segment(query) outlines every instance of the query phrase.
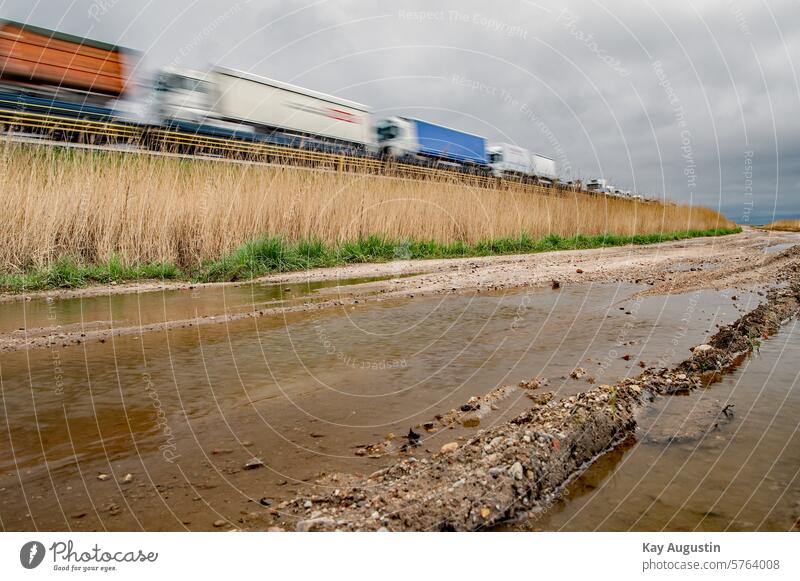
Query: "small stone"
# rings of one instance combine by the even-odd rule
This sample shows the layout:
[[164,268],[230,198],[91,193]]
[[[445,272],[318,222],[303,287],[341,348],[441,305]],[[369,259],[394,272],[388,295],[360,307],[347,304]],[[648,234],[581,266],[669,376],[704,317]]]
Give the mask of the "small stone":
[[225,520],[221,519],[214,521],[213,526],[217,528],[219,528],[224,527],[227,523]]
[[277,526],[271,526],[266,529],[266,532],[285,532],[285,529],[281,527]]
[[313,504],[310,500],[306,500],[303,505],[303,508],[308,509],[312,508]]
[[680,380],[678,381],[683,381],[687,379],[687,375],[682,373],[676,376],[676,379]]
[[129,473],[126,473],[121,480],[122,483],[129,483],[133,481],[133,475]]
[[480,426],[480,417],[473,415],[465,417],[462,421],[462,426],[466,428],[472,428]]
[[580,367],[576,367],[570,374],[570,377],[574,379],[579,379],[586,375],[586,373],[584,369]]
[[710,345],[706,344],[703,344],[696,346],[691,350],[695,353],[705,353],[713,349],[714,348]]
[[260,504],[263,506],[270,506],[272,503],[273,502],[269,499],[265,497],[263,497],[259,500],[259,504]]
[[378,511],[374,511],[371,515],[371,518],[374,520],[379,520],[380,518],[380,514]]
[[482,518],[484,519],[488,519],[491,514],[491,509],[485,506],[481,508],[480,513]]
[[243,469],[250,470],[262,467],[264,466],[264,462],[258,458],[254,457],[244,464]]
[[100,473],[102,474],[98,474],[97,479],[101,481],[104,481],[109,479],[109,475],[104,473]]
[[214,455],[229,454],[233,452],[233,450],[232,449],[224,448],[217,448],[212,450],[212,454]]
[[440,452],[444,454],[448,453],[452,453],[456,451],[460,445],[456,442],[449,442],[451,443],[444,444],[441,448]]
[[516,480],[522,480],[524,473],[523,468],[520,462],[516,462],[509,468],[509,475],[513,477]]
[[576,271],[576,273],[580,274],[584,273],[584,270],[580,268],[577,268]]

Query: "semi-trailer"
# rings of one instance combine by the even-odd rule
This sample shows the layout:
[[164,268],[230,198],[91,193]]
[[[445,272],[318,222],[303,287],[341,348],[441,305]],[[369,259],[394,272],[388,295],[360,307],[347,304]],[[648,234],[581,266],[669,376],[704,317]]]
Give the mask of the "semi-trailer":
[[270,137],[279,142],[289,140],[294,144],[309,146],[326,144],[337,146],[339,150],[366,152],[373,141],[371,111],[367,106],[348,100],[279,81],[227,68],[216,67],[207,73],[173,69],[164,71],[158,81],[159,109],[162,119],[168,122],[191,124],[199,130],[207,128],[254,132],[256,136]]
[[54,116],[111,117],[114,102],[125,94],[129,79],[128,61],[135,52],[119,46],[62,33],[8,20],[1,20],[0,25],[0,108],[25,110]]
[[448,127],[413,118],[396,116],[380,120],[376,123],[377,145],[380,153],[385,157],[406,160],[431,160],[462,164],[488,169],[486,138],[481,136]]
[[506,143],[495,143],[488,148],[488,158],[494,175],[498,177],[533,177],[550,181],[557,177],[555,161],[551,158],[540,155],[518,146]]

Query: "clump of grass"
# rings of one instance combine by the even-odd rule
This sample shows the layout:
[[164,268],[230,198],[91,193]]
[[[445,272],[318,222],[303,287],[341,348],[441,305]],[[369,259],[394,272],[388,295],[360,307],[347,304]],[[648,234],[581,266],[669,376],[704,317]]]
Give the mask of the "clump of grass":
[[134,265],[123,265],[116,257],[102,264],[84,264],[77,257],[66,256],[58,259],[49,267],[22,273],[0,274],[0,289],[6,292],[17,292],[37,290],[79,288],[93,284],[105,284],[154,279],[167,280],[175,280],[185,278],[185,274],[175,265],[170,263],[149,263]]

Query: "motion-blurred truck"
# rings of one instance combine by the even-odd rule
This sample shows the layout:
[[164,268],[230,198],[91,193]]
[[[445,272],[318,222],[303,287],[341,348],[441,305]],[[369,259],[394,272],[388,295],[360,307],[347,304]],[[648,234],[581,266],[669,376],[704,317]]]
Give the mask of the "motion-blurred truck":
[[0,108],[23,110],[57,116],[104,117],[111,115],[113,102],[125,93],[128,81],[127,58],[134,52],[121,47],[7,20],[0,20]]
[[157,81],[158,108],[162,123],[182,130],[203,133],[236,133],[228,136],[244,137],[249,134],[251,138],[289,146],[354,154],[368,152],[373,140],[373,133],[370,108],[358,103],[271,79],[227,68],[216,67],[207,73],[174,69],[164,70]]
[[556,165],[554,159],[537,154],[518,146],[506,143],[495,143],[488,148],[488,160],[494,176],[504,178],[525,178],[532,177],[544,181],[551,181],[556,178]]
[[447,127],[408,117],[392,117],[376,122],[377,145],[380,154],[387,158],[392,158],[404,161],[428,161],[458,164],[463,167],[471,167],[479,171],[488,170],[486,139],[480,136]]

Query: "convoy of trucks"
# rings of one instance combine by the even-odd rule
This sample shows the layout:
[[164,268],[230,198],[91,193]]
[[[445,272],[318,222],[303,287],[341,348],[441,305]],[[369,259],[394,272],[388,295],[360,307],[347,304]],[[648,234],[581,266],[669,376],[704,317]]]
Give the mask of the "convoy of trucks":
[[[177,131],[273,143],[289,147],[400,160],[406,163],[441,166],[466,172],[506,178],[553,182],[557,180],[557,167],[553,159],[509,143],[488,144],[485,137],[415,118],[396,116],[374,121],[370,108],[359,103],[278,81],[223,67],[215,67],[206,72],[167,68],[160,72],[153,88],[154,120],[145,121]],[[48,115],[110,120],[131,123],[115,113],[114,102],[126,94],[132,68],[129,61],[136,52],[121,47],[10,21],[0,21],[0,108],[30,111]],[[587,191],[609,194],[620,192],[601,178],[586,183]]]

